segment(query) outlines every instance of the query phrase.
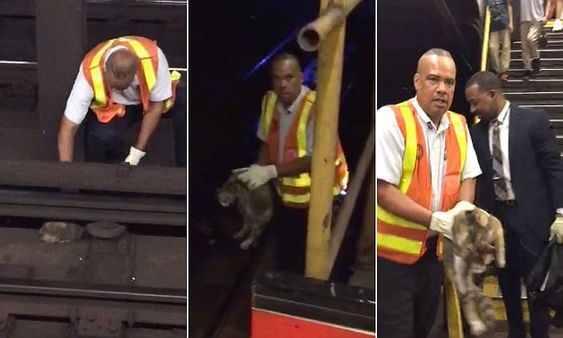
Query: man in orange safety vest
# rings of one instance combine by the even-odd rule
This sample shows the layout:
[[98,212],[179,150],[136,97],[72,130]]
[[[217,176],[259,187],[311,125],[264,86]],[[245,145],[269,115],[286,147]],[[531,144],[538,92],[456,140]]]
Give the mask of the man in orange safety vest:
[[[257,162],[248,168],[236,169],[239,179],[254,189],[274,179],[280,203],[275,213],[280,217],[274,222],[274,236],[276,243],[276,269],[299,273],[303,273],[306,241],[306,218],[310,199],[311,171],[311,157],[313,146],[313,138],[316,92],[303,85],[303,76],[299,62],[294,55],[283,53],[275,57],[271,64],[271,77],[273,90],[267,92],[262,101],[262,111],[256,136],[262,141]],[[346,160],[340,142],[337,141],[335,153],[335,175],[333,193],[336,197],[345,190],[348,179],[348,170]]]
[[[102,42],[87,53],[81,65],[70,95],[61,121],[58,138],[59,161],[73,161],[74,138],[80,124],[87,118],[87,133],[86,156],[87,161],[106,162],[125,162],[136,166],[145,155],[149,140],[158,125],[163,114],[170,115],[173,121],[176,166],[186,166],[186,125],[185,88],[179,87],[180,73],[174,71],[170,72],[166,57],[155,41],[140,36],[125,36]],[[123,133],[141,119],[139,132],[129,149],[129,154],[125,156],[127,147],[123,139]],[[90,110],[95,114],[87,114]]]
[[474,209],[475,179],[481,172],[464,117],[449,110],[453,100],[456,74],[456,66],[449,52],[441,49],[431,49],[420,57],[413,81],[417,96],[398,104],[382,107],[376,113],[377,234],[378,336],[389,338],[426,338],[434,321],[439,302],[443,272],[438,258],[441,250],[441,240],[443,236],[451,238],[451,229],[455,215],[461,211]]

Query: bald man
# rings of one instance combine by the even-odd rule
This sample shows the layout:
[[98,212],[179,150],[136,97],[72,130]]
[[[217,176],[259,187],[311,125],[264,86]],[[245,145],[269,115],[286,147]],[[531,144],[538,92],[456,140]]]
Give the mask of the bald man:
[[[166,57],[154,41],[139,36],[127,36],[103,42],[87,53],[81,65],[62,118],[58,138],[59,160],[65,162],[73,161],[75,135],[81,123],[87,121],[86,161],[113,163],[124,162],[137,166],[145,155],[150,138],[156,129],[163,114],[169,115],[173,118],[175,150],[175,161],[177,166],[185,166],[186,160],[186,125],[185,88],[176,90],[179,79],[179,72],[170,72]],[[141,119],[139,132],[131,145],[127,145],[123,138],[124,133]]]
[[481,172],[464,117],[448,110],[452,104],[456,80],[456,66],[449,52],[442,49],[431,49],[422,55],[418,63],[417,71],[413,78],[417,96],[401,103],[380,108],[376,113],[376,165],[378,210],[377,215],[377,240],[378,336],[389,338],[427,338],[434,321],[440,299],[443,270],[438,258],[439,237],[450,237],[454,216],[461,211],[474,209],[475,179]]
[[[313,149],[313,131],[316,96],[316,92],[304,85],[300,64],[294,54],[282,53],[273,58],[270,70],[272,90],[267,92],[262,101],[262,109],[257,136],[262,142],[257,162],[248,168],[236,169],[239,179],[247,184],[251,190],[275,180],[279,199],[274,228],[276,269],[302,274],[304,270],[306,234],[306,219],[310,196],[310,183],[311,157]],[[334,194],[339,195],[346,187],[348,176],[346,161],[339,141],[337,141],[335,172]]]

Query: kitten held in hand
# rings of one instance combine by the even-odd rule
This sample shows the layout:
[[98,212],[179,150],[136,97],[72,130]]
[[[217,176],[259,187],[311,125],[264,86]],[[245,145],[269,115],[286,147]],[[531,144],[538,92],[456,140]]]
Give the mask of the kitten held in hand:
[[503,268],[506,263],[505,258],[504,235],[502,225],[499,220],[482,209],[477,208],[473,210],[461,212],[455,217],[452,232],[452,240],[444,240],[443,262],[447,278],[451,280],[455,286],[460,300],[460,304],[465,318],[469,324],[472,335],[478,336],[492,329],[495,323],[495,315],[490,299],[483,294],[482,288],[478,285],[477,280],[491,262],[496,259],[496,263],[499,268]]
[[238,179],[236,174],[232,174],[219,190],[217,195],[219,203],[225,208],[236,203],[239,211],[243,219],[243,226],[233,237],[240,240],[244,239],[240,245],[241,249],[246,250],[252,245],[256,247],[258,239],[266,225],[270,222],[273,214],[273,199],[271,189],[269,185],[265,184],[253,190],[248,189],[246,185]]

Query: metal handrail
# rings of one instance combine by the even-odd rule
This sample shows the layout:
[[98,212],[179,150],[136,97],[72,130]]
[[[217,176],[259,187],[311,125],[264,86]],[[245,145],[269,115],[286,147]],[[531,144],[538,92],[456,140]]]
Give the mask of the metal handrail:
[[481,54],[481,63],[480,70],[483,71],[487,70],[488,60],[488,53],[489,49],[488,47],[489,43],[490,27],[490,10],[488,5],[487,5],[485,13],[484,25],[483,34],[483,40]]

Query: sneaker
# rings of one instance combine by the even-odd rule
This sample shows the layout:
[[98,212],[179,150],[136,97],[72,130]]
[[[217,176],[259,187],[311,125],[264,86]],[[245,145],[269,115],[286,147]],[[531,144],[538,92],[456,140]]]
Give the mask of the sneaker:
[[526,70],[523,74],[523,79],[526,80],[532,77],[532,71],[530,70]]
[[504,82],[507,82],[509,78],[509,77],[508,73],[504,72],[499,75],[499,79]]
[[558,31],[559,31],[563,30],[563,23],[560,19],[556,19],[554,22],[554,24],[552,30],[553,32]]

